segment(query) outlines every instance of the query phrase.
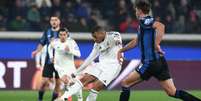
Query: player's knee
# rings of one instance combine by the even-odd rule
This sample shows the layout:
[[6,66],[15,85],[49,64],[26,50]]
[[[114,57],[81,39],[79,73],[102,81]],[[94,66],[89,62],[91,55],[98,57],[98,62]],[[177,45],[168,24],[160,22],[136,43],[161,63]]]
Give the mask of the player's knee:
[[83,83],[84,86],[91,82],[92,81],[96,80],[95,79],[93,76],[89,75],[85,75],[84,77],[79,80]]
[[173,97],[175,96],[176,91],[172,90],[168,90],[167,92],[166,90],[167,95]]
[[105,86],[102,82],[98,80],[99,81],[94,82],[94,86],[95,85],[93,88],[94,90],[99,91],[103,89],[104,87],[105,89]]
[[61,79],[61,80],[64,84],[68,84],[69,82],[69,78],[66,77],[68,76],[63,76]]
[[46,79],[42,79],[41,84],[42,87],[48,85],[48,80]]
[[126,87],[130,87],[130,86],[126,80],[122,80],[121,82],[121,86]]
[[84,76],[84,77],[79,80],[82,82],[82,83],[86,81],[87,79],[88,78]]

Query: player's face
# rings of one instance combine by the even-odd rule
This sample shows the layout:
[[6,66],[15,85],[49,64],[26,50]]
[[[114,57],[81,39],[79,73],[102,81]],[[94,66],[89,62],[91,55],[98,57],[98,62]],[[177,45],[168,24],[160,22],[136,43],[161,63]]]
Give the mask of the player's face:
[[50,22],[51,26],[54,28],[55,28],[59,27],[60,23],[60,19],[57,17],[51,17]]
[[61,42],[65,42],[68,35],[68,33],[64,31],[63,31],[59,33],[59,37],[61,41]]
[[106,32],[95,32],[92,36],[94,41],[97,43],[101,43],[104,39],[106,34],[104,33]]

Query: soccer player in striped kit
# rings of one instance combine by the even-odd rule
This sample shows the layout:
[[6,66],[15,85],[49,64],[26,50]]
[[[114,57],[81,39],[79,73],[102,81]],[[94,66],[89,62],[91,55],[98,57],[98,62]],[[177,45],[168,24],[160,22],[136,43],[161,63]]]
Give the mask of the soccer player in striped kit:
[[130,87],[131,87],[145,80],[147,80],[152,76],[156,78],[159,82],[162,87],[169,96],[180,99],[184,101],[200,101],[199,99],[190,94],[185,91],[176,89],[176,88],[172,79],[170,75],[167,63],[164,56],[164,52],[162,51],[160,47],[160,43],[165,32],[165,26],[161,23],[155,20],[153,17],[149,16],[150,6],[148,2],[141,0],[137,2],[135,7],[136,15],[139,20],[139,29],[138,36],[137,38],[133,38],[126,46],[119,50],[118,55],[119,61],[122,57],[122,53],[128,50],[133,48],[138,44],[140,48],[141,52],[141,64],[122,81],[122,89],[119,101],[128,101],[129,99],[130,91]]
[[[43,100],[43,96],[45,91],[46,84],[47,86],[49,81],[50,82],[52,80],[53,76],[54,73],[55,75],[55,82],[56,80],[55,88],[52,95],[52,101],[56,98],[58,97],[60,81],[59,80],[58,72],[55,69],[53,64],[50,60],[48,53],[48,51],[46,51],[45,64],[43,70],[42,76],[42,80],[40,88],[38,94],[38,101],[42,101]],[[44,46],[49,46],[50,42],[56,38],[58,38],[58,32],[60,28],[60,20],[58,16],[52,15],[50,18],[50,23],[51,27],[44,31],[44,32],[40,40],[40,42],[37,47],[37,49],[32,52],[32,57],[35,57],[37,53],[41,52],[41,50],[42,50]]]

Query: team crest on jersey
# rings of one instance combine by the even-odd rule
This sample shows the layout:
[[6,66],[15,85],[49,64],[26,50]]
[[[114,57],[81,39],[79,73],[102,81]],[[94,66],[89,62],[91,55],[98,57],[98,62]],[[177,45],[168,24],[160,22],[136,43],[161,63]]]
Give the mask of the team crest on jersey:
[[50,34],[46,36],[49,38],[52,36]]
[[147,25],[151,24],[152,23],[154,19],[152,18],[148,18],[150,19],[145,19],[144,24]]

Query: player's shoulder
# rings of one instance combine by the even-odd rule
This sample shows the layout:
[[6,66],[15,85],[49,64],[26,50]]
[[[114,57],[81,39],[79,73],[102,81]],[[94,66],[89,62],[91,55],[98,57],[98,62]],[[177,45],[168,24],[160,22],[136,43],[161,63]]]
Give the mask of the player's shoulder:
[[60,39],[59,38],[55,38],[55,39],[51,41],[51,43],[56,44],[60,42]]
[[45,29],[44,28],[44,33],[48,33],[48,31],[52,31],[52,29],[53,28],[49,27]]
[[67,39],[67,43],[72,44],[70,45],[74,44],[78,44],[77,43],[72,37],[68,37]]
[[57,42],[61,39],[58,38],[55,38],[53,41]]
[[120,35],[120,33],[116,31],[109,31],[111,32],[107,32],[107,34],[112,36],[115,35]]
[[71,37],[67,37],[67,40],[71,42],[75,42],[75,40]]
[[111,32],[107,32],[109,37],[112,38],[116,37],[120,37],[121,35],[119,32],[115,31],[109,31]]

